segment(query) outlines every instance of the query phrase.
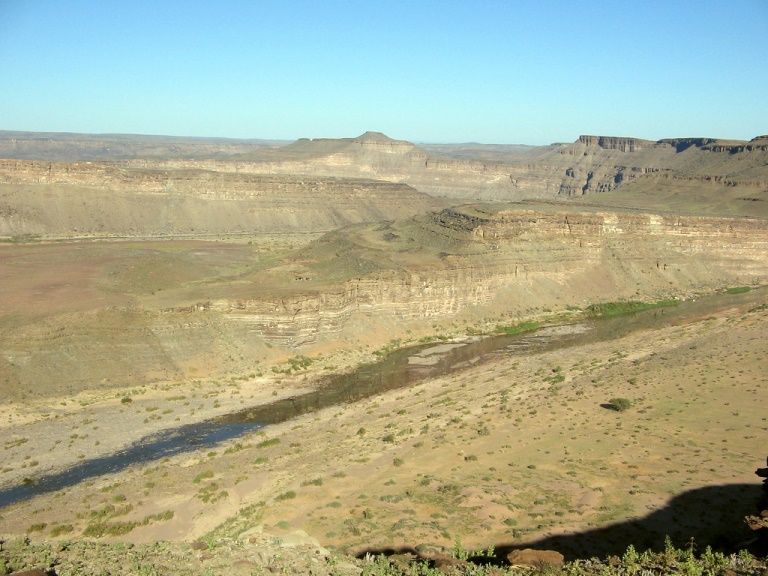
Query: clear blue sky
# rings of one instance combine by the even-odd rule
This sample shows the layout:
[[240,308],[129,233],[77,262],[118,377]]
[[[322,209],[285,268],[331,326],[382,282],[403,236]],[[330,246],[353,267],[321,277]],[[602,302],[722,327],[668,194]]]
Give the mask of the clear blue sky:
[[768,132],[768,0],[527,0],[523,1],[329,0],[0,0],[0,129],[283,139],[356,136],[370,129],[411,141],[545,144],[556,141],[573,141],[582,133],[647,138],[698,136],[746,139]]

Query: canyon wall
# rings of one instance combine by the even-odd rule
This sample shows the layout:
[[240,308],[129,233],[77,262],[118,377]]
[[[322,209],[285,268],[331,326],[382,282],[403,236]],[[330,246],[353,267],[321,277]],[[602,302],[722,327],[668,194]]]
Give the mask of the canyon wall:
[[423,149],[408,142],[392,140],[381,134],[368,133],[354,139],[326,140],[302,140],[283,149],[285,154],[258,155],[240,160],[216,159],[205,161],[179,158],[165,161],[151,160],[130,160],[130,166],[175,169],[202,168],[213,171],[246,173],[342,175],[346,177],[366,177],[408,184],[428,194],[455,199],[516,201],[521,199],[560,196],[571,197],[610,191],[633,179],[646,175],[669,172],[681,179],[715,175],[726,178],[733,186],[759,187],[763,192],[768,191],[768,139],[760,137],[750,142],[736,142],[694,138],[653,141],[639,139],[602,136],[581,136],[575,143],[546,146],[546,152],[518,157],[517,161],[493,162],[431,155]]
[[0,235],[41,234],[55,236],[100,234],[119,236],[157,236],[251,233],[322,232],[352,223],[407,217],[437,207],[435,200],[405,184],[377,181],[362,178],[302,177],[207,171],[199,169],[177,170],[132,169],[112,164],[83,162],[70,164],[17,160],[0,160]]
[[506,210],[490,215],[457,210],[447,210],[425,217],[431,226],[463,231],[476,249],[474,254],[442,254],[440,260],[416,269],[385,270],[345,282],[324,292],[298,289],[275,298],[265,294],[257,298],[236,300],[221,299],[205,304],[208,310],[218,312],[233,322],[244,324],[273,344],[293,348],[314,344],[320,340],[337,338],[352,317],[386,318],[390,324],[441,321],[483,307],[520,314],[541,300],[539,290],[543,290],[549,302],[561,300],[560,305],[585,305],[596,300],[640,297],[664,298],[679,293],[710,290],[728,283],[764,282],[768,275],[768,230],[761,221],[697,217],[677,217],[647,214],[591,212],[554,213],[529,210]]
[[[40,162],[0,159],[0,234],[46,233],[46,228],[104,231],[109,227],[102,218],[126,222],[121,233],[130,233],[139,222],[152,222],[152,233],[172,233],[174,223],[187,234],[193,230],[219,231],[224,227],[196,216],[198,210],[206,210],[200,201],[230,202],[246,200],[260,204],[243,208],[258,213],[265,202],[278,228],[295,227],[313,214],[300,209],[308,200],[331,203],[320,210],[322,222],[310,227],[324,230],[347,223],[373,220],[392,210],[390,219],[410,215],[429,208],[471,201],[517,201],[534,198],[575,198],[625,190],[628,198],[661,188],[682,196],[717,199],[720,188],[733,197],[760,204],[731,206],[730,212],[768,216],[768,138],[758,137],[747,143],[700,138],[649,140],[601,136],[582,136],[574,143],[553,145],[499,162],[435,155],[409,142],[391,139],[380,133],[366,133],[357,138],[302,140],[280,147],[251,146],[249,153],[222,143],[221,152],[198,156],[188,153],[150,154],[109,162]],[[254,216],[238,216],[231,206],[220,215],[219,222],[232,221],[238,232],[253,225]],[[416,193],[448,199],[431,203]],[[342,214],[354,203],[361,214]],[[111,202],[125,211],[122,215],[108,209]],[[157,215],[168,213],[167,223],[157,221]],[[191,198],[193,205],[174,213]],[[65,221],[56,212],[67,213]],[[389,208],[381,204],[392,199]],[[291,216],[291,208],[301,211]],[[98,202],[99,210],[89,209]]]
[[[0,388],[7,399],[33,395],[43,386],[47,394],[71,394],[83,389],[137,386],[147,382],[258,373],[295,354],[313,356],[328,350],[349,350],[359,355],[385,345],[390,339],[466,330],[467,326],[485,328],[598,302],[626,299],[667,299],[734,286],[764,283],[768,280],[768,230],[762,221],[743,218],[689,217],[590,210],[557,211],[545,205],[534,209],[470,206],[435,212],[387,226],[373,225],[339,230],[288,261],[228,280],[208,281],[195,290],[212,296],[170,306],[161,302],[183,302],[182,296],[165,293],[133,297],[133,305],[47,315],[22,322],[18,316],[6,317],[0,327],[3,345],[0,351]],[[316,278],[301,269],[327,270]],[[98,291],[105,281],[102,275],[93,284]]]

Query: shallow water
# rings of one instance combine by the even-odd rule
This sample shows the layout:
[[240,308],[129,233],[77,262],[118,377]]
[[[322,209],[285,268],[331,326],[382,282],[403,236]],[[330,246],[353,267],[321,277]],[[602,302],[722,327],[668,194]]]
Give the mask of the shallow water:
[[439,342],[414,346],[394,351],[381,361],[360,367],[350,373],[321,378],[316,391],[264,405],[250,408],[208,421],[164,431],[141,439],[126,449],[110,455],[85,461],[62,472],[48,475],[20,485],[0,490],[0,508],[29,499],[38,494],[73,486],[86,479],[120,471],[138,463],[148,463],[170,456],[212,447],[224,441],[240,437],[263,426],[289,420],[299,415],[346,402],[352,402],[389,390],[406,387],[428,378],[432,378],[505,356],[527,352],[540,352],[619,338],[634,331],[657,328],[693,318],[701,317],[729,307],[765,303],[766,289],[757,289],[743,294],[720,294],[682,302],[674,306],[643,311],[608,319],[592,319],[570,324],[545,326],[532,332],[511,336],[506,335],[458,342]]

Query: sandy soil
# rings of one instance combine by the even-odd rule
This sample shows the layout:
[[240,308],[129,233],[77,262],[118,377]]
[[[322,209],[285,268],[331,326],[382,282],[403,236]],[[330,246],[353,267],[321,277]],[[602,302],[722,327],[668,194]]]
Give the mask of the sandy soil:
[[[640,548],[662,545],[666,533],[678,541],[725,543],[747,538],[738,516],[753,511],[758,482],[752,471],[765,460],[768,311],[730,310],[692,322],[635,334],[619,340],[537,354],[515,354],[367,400],[306,415],[211,450],[176,456],[98,478],[0,510],[0,536],[29,533],[69,538],[81,534],[138,542],[161,540],[189,541],[214,534],[234,536],[255,528],[280,537],[303,530],[323,544],[352,550],[451,545],[512,547],[533,544],[557,548],[576,556],[588,545],[593,554],[621,552],[630,541]],[[164,425],[189,422],[289,393],[288,381],[262,380],[161,385],[133,392],[130,405],[121,404],[123,392],[105,397],[82,395],[72,400],[4,407],[0,415],[4,439],[2,487],[54,468],[103,454]],[[622,413],[604,407],[614,397],[629,398],[634,407]],[[294,390],[306,384],[301,374],[289,383]]]

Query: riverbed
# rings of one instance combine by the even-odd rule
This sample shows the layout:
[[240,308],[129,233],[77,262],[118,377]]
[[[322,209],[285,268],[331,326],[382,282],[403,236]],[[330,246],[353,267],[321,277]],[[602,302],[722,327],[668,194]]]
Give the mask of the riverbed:
[[[649,310],[616,318],[583,320],[566,324],[549,324],[531,332],[512,336],[468,337],[448,342],[433,342],[396,350],[379,362],[362,366],[350,373],[321,378],[276,399],[262,394],[252,403],[234,393],[227,399],[220,394],[215,397],[177,396],[160,404],[150,398],[137,400],[135,405],[121,405],[115,401],[103,406],[96,405],[69,412],[59,411],[46,420],[4,429],[13,431],[6,436],[0,507],[22,501],[42,492],[57,490],[103,474],[114,473],[138,463],[145,464],[177,454],[208,450],[223,442],[237,438],[265,425],[286,421],[299,415],[326,407],[349,402],[491,361],[505,355],[531,354],[617,338],[634,331],[649,330],[709,314],[725,308],[765,302],[764,290],[753,290],[744,294],[721,294],[680,302],[675,306]],[[168,411],[166,419],[158,416]]]

